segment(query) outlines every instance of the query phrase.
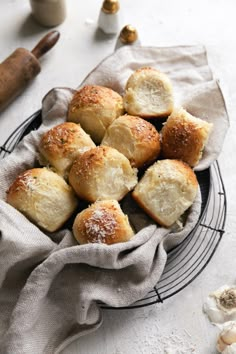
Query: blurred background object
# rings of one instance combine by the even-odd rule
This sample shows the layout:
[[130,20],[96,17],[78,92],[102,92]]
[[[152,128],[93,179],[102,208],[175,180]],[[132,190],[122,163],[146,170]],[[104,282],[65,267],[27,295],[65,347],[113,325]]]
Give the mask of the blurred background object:
[[66,16],[66,7],[65,0],[30,0],[30,3],[32,11],[33,16],[37,22],[43,26],[50,27],[52,27],[56,26],[60,24],[65,20]]
[[104,0],[99,16],[98,21],[98,26],[104,33],[109,34],[114,34],[118,32],[120,23],[119,18],[119,13],[120,5],[118,0]]

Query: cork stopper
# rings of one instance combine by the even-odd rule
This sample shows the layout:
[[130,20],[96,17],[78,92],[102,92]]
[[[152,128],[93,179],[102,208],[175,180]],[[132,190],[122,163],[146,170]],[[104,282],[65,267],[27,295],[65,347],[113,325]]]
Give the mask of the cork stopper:
[[127,25],[121,30],[119,38],[121,42],[125,44],[130,44],[134,42],[138,39],[138,34],[136,28],[131,25]]
[[117,0],[104,0],[102,7],[102,11],[107,14],[116,14],[114,13],[118,12],[119,8],[119,1]]

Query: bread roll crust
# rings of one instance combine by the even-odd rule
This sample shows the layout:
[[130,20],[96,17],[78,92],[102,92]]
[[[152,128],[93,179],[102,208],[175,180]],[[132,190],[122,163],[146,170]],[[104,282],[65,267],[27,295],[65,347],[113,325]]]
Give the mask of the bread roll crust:
[[120,242],[125,242],[131,239],[134,233],[129,223],[128,217],[123,213],[120,207],[118,202],[114,200],[107,200],[105,201],[98,201],[93,204],[89,207],[78,214],[75,219],[73,226],[73,233],[75,237],[80,244],[93,243],[103,243],[109,245]]
[[45,230],[51,232],[58,230],[68,219],[72,215],[76,208],[78,203],[72,188],[57,174],[45,168],[36,168],[27,170],[20,174],[12,184],[7,192],[7,202],[21,212],[34,223]]
[[42,136],[39,145],[39,151],[44,159],[41,158],[40,161],[43,165],[48,164],[54,167],[59,174],[63,176],[66,176],[75,158],[81,156],[83,153],[91,148],[95,147],[95,144],[87,133],[86,134],[80,125],[72,122],[66,122],[56,126],[52,128]]
[[109,88],[101,86],[95,85],[88,85],[83,87],[75,93],[70,104],[69,104],[67,121],[68,120],[76,123],[80,123],[82,128],[87,132],[96,143],[100,143],[104,135],[106,130],[111,123],[118,117],[124,113],[123,100],[121,96],[116,92]]
[[137,184],[137,171],[131,167],[129,160],[122,154],[113,148],[104,146],[99,146],[86,152],[79,158],[75,160],[69,174],[69,182],[79,197],[88,201],[93,202],[99,199],[101,200],[110,199],[120,200]]
[[123,98],[124,102],[124,107],[127,112],[131,115],[136,115],[144,118],[161,117],[165,117],[172,113],[174,100],[173,97],[173,90],[172,85],[167,75],[161,72],[154,68],[148,67],[142,67],[134,72],[129,78],[126,84],[126,88],[125,93]]
[[192,167],[196,166],[202,157],[202,153],[207,142],[212,126],[213,125],[199,118],[193,116],[182,108],[179,108],[174,110],[167,120],[167,121],[161,131],[162,143],[162,154],[164,158],[175,159],[180,159],[187,163]]
[[102,141],[102,145],[110,146],[116,149],[125,155],[129,160],[132,166],[138,168],[142,167],[156,160],[159,155],[160,151],[160,141],[159,134],[153,125],[141,118],[136,116],[124,115],[116,119],[108,128]]
[[145,174],[136,186],[132,194],[133,197],[140,206],[151,217],[159,224],[163,226],[168,227],[175,223],[179,218],[192,204],[196,198],[198,187],[198,182],[195,174],[189,166],[183,162],[178,160],[167,160],[158,161],[146,170]]

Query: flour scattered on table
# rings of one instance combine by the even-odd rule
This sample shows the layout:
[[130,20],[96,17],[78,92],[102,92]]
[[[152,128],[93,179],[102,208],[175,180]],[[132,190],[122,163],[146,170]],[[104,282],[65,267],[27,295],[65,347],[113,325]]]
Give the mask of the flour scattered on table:
[[[145,335],[141,343],[142,349],[140,354],[175,354],[200,354],[196,349],[196,344],[192,340],[190,333],[188,333],[186,329],[174,329],[170,332],[163,332],[163,328],[159,327],[160,326],[155,326],[155,330],[153,327],[149,332],[144,332],[148,334]],[[197,341],[196,337],[195,339],[196,343]]]
[[162,341],[163,346],[164,354],[185,354],[196,353],[196,349],[195,345],[191,342],[189,337],[188,335],[187,337],[185,333],[178,333],[170,335],[163,337]]

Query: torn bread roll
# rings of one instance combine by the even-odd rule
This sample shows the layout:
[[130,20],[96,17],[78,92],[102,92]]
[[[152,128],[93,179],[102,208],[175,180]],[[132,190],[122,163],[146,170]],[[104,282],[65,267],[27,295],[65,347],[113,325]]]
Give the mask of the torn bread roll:
[[176,108],[168,118],[161,131],[161,142],[162,154],[164,158],[173,159],[180,159],[188,164],[192,167],[196,166],[202,157],[203,151],[208,139],[211,130],[213,125],[199,118],[195,117],[182,108]]
[[103,139],[101,144],[106,146],[110,146],[116,149],[125,155],[129,160],[132,166],[138,168],[142,167],[156,160],[160,153],[160,142],[159,133],[152,124],[139,117],[127,115],[123,115],[115,120],[108,128]]
[[79,197],[93,203],[97,200],[104,200],[109,199],[120,200],[131,190],[132,190],[137,183],[137,171],[131,167],[129,160],[122,154],[113,148],[105,146],[99,146],[86,152],[79,158],[75,160],[69,174],[69,182]]
[[83,87],[75,93],[69,105],[68,111],[68,115],[67,120],[72,122],[79,123],[83,129],[87,132],[96,143],[100,143],[104,135],[106,130],[111,123],[118,117],[124,113],[123,100],[121,96],[116,92],[109,88],[101,86],[95,85],[88,85]]
[[131,239],[134,233],[129,223],[128,217],[124,214],[120,207],[119,203],[115,200],[106,200],[104,201],[98,201],[93,204],[89,207],[78,214],[75,219],[73,226],[73,233],[76,239],[80,244],[93,243],[103,243],[109,245],[121,242],[125,242]]
[[172,113],[174,100],[173,97],[173,90],[172,85],[167,75],[159,71],[154,68],[148,67],[144,67],[135,71],[129,78],[126,85],[124,97],[123,96],[124,106],[125,110],[131,115],[136,115],[144,118],[161,117],[165,117]]
[[179,218],[193,203],[196,197],[198,188],[198,182],[194,172],[188,165],[181,161],[177,160],[160,160],[147,169],[144,175],[133,191],[132,196],[142,209],[159,224],[163,226],[168,227],[175,223]]
[[50,165],[55,168],[57,173],[65,177],[67,176],[70,168],[75,158],[80,156],[86,151],[90,149],[95,147],[95,144],[87,133],[86,134],[80,125],[70,122],[65,122],[54,127],[44,134],[41,139],[39,145],[39,149],[40,155],[39,159],[41,164],[45,166]]
[[7,202],[21,212],[34,223],[45,230],[51,232],[58,230],[69,218],[75,210],[78,204],[77,199],[72,189],[64,180],[64,179],[57,174],[45,168],[36,168],[27,170],[19,175],[10,187],[7,193]]

